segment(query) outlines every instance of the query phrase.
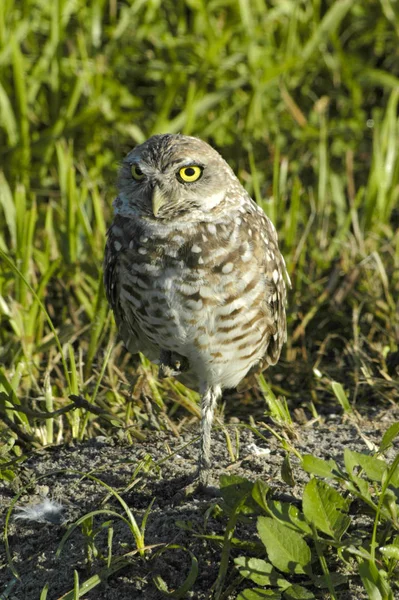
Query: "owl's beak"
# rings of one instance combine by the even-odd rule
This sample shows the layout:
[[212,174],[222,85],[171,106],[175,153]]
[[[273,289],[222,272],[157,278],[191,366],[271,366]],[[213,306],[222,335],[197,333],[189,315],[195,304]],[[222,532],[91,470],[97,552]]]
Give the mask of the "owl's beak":
[[168,199],[157,185],[155,185],[152,195],[152,208],[153,214],[156,218],[157,217],[161,208],[167,203]]

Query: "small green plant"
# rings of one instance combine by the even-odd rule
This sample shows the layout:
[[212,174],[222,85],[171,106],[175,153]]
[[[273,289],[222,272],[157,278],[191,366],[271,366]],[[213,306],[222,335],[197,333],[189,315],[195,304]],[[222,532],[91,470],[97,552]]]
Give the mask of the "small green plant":
[[262,374],[257,379],[259,385],[268,407],[269,412],[271,417],[279,424],[284,424],[288,426],[292,425],[292,419],[288,408],[287,403],[285,398],[276,397],[276,396]]
[[[338,599],[337,587],[345,585],[350,577],[361,579],[370,597],[393,600],[398,589],[399,559],[399,454],[389,463],[383,456],[399,432],[399,423],[394,423],[384,436],[378,453],[374,455],[345,450],[342,468],[333,460],[324,460],[308,454],[302,457],[302,467],[311,477],[304,488],[301,502],[275,500],[269,486],[259,480],[254,483],[235,476],[223,476],[220,481],[223,500],[222,512],[228,519],[223,545],[219,576],[214,586],[215,598],[221,598],[231,550],[251,546],[257,556],[237,555],[233,562],[242,577],[253,582],[256,587],[250,587],[239,593],[238,600],[256,600],[265,597],[288,600],[305,600],[317,597],[315,590],[327,589],[333,599]],[[262,546],[253,541],[236,539],[235,535],[237,523],[255,519]],[[340,571],[339,562],[348,574],[344,576]],[[360,527],[355,525],[355,518],[362,523]]]

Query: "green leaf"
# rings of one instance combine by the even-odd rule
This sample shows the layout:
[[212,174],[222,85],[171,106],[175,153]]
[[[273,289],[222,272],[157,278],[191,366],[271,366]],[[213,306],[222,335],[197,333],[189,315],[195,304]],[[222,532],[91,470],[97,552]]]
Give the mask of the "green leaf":
[[382,506],[387,509],[388,514],[391,516],[393,523],[397,523],[399,511],[399,506],[397,503],[397,496],[393,490],[389,488],[386,488],[383,494],[382,501]]
[[306,519],[315,525],[318,529],[337,540],[339,540],[350,524],[350,518],[347,514],[349,507],[349,502],[341,496],[341,494],[325,482],[313,478],[305,487],[303,495],[303,508]]
[[334,381],[333,383],[332,381],[332,388],[335,395],[344,411],[349,414],[353,412],[353,410],[348,399],[343,387],[339,382]]
[[364,560],[359,565],[359,573],[369,598],[369,600],[393,600],[393,595],[389,585],[385,578],[381,574],[385,572],[379,571],[375,563],[371,561]]
[[352,475],[351,478],[352,481],[348,481],[346,484],[348,490],[356,495],[360,492],[361,496],[367,501],[372,501],[371,495],[369,487],[369,482],[362,478],[354,475]]
[[290,586],[289,582],[283,578],[280,577],[278,573],[271,564],[262,559],[254,558],[249,558],[245,556],[241,556],[234,559],[234,562],[242,576],[249,579],[259,585],[265,586],[269,585],[278,586],[280,589],[284,589]]
[[4,215],[3,218],[8,227],[9,232],[11,239],[12,246],[15,247],[17,235],[16,234],[16,210],[15,205],[13,199],[12,193],[7,180],[2,172],[0,172],[0,206]]
[[288,588],[284,591],[283,595],[284,599],[289,600],[311,600],[315,598],[314,594],[303,586],[297,584],[293,584]]
[[264,560],[255,558],[250,558],[242,556],[235,559],[234,562],[242,576],[251,580],[255,583],[261,585],[270,585],[271,574],[276,572],[272,565]]
[[11,482],[15,479],[16,475],[13,470],[7,469],[1,469],[0,467],[0,480],[4,480],[10,482]]
[[283,463],[281,469],[281,476],[284,482],[288,485],[292,487],[296,486],[295,485],[295,480],[294,480],[292,468],[290,462],[289,454],[287,453],[284,458]]
[[[113,560],[110,566],[101,570],[99,572],[88,579],[80,583],[78,592],[75,587],[66,594],[62,596],[63,600],[76,600],[77,597],[82,597],[83,596],[92,590],[98,585],[100,586],[102,582],[108,579],[113,574],[124,568],[130,564],[123,556]],[[75,582],[79,583],[77,576]],[[77,591],[78,596],[76,594]]]
[[361,467],[368,478],[373,481],[381,482],[384,475],[388,468],[386,463],[384,461],[373,456],[345,449],[344,458],[345,466],[349,475],[352,476],[353,472],[356,467]]
[[268,598],[270,600],[281,600],[281,594],[277,592],[271,590],[267,590],[256,588],[249,588],[244,590],[238,595],[237,600],[260,600],[264,598]]
[[385,556],[388,558],[392,558],[399,561],[399,546],[394,544],[389,544],[387,545],[379,548],[380,552]]
[[269,385],[262,374],[257,379],[261,390],[263,394],[269,409],[271,417],[280,423],[291,424],[292,420],[285,398],[277,398]]
[[310,548],[301,535],[282,524],[268,517],[259,517],[257,523],[257,527],[259,535],[267,551],[268,557],[274,566],[285,573],[299,573],[301,574],[309,572],[310,568],[311,555]]
[[393,466],[393,472],[390,478],[389,484],[396,488],[398,488],[399,486],[399,464],[397,464],[395,468],[392,464],[390,468],[391,470]]
[[288,527],[297,531],[298,530],[307,534],[311,534],[312,531],[303,514],[296,506],[287,502],[283,502],[276,500],[269,500],[267,504],[268,514],[272,516],[279,521],[283,522]]
[[259,506],[268,513],[267,502],[267,495],[270,490],[270,486],[269,486],[261,480],[256,480],[252,490],[252,497]]
[[353,4],[353,0],[336,0],[325,14],[318,26],[312,33],[306,44],[303,48],[301,54],[301,58],[304,62],[308,61],[313,52],[319,49],[320,45],[325,43],[329,36],[339,25],[344,18],[346,14]]
[[308,454],[303,456],[302,465],[305,471],[312,474],[320,477],[329,478],[335,478],[333,471],[338,471],[338,467],[336,462],[332,459],[326,460]]
[[11,147],[16,145],[18,140],[18,134],[17,123],[12,103],[11,98],[7,93],[4,88],[0,82],[0,123],[7,133],[9,146]]
[[40,599],[38,600],[46,600],[47,598],[48,591],[49,587],[49,583],[47,581],[43,588],[40,595]]
[[[227,511],[236,510],[237,505],[244,496],[249,495],[252,491],[254,484],[247,479],[233,475],[221,475],[220,480],[220,491],[226,505]],[[254,508],[250,506],[251,500],[251,496],[244,505],[240,507],[240,512],[247,513],[254,513]]]
[[379,451],[381,453],[385,452],[391,445],[394,439],[399,433],[399,422],[396,422],[391,425],[388,429],[383,436],[380,446]]
[[[348,580],[348,577],[340,573],[329,573],[329,578],[334,587],[339,585],[346,584]],[[330,587],[326,575],[320,575],[313,578],[313,582],[318,588],[323,589]]]
[[191,563],[190,570],[183,584],[173,591],[169,591],[165,582],[160,575],[156,575],[153,577],[153,581],[157,588],[166,596],[177,599],[185,598],[187,594],[192,588],[198,576],[198,562],[196,557],[190,550],[175,544],[166,547],[158,553],[161,554],[172,549],[182,550],[188,553],[191,559]]

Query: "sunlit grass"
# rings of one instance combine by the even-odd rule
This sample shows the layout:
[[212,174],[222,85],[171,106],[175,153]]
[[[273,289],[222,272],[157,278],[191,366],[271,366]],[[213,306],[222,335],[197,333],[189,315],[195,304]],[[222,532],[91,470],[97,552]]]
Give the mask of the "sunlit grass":
[[285,360],[273,371],[271,383],[289,399],[298,398],[313,411],[319,402],[334,398],[333,382],[341,383],[354,399],[394,400],[398,394],[390,359],[398,349],[399,238],[398,229],[399,157],[397,28],[389,10],[376,1],[368,4],[339,0],[322,13],[319,3],[269,2],[198,3],[194,5],[148,2],[52,2],[26,0],[20,3],[3,2],[0,7],[0,320],[0,415],[9,426],[1,432],[7,458],[33,445],[92,435],[105,425],[81,407],[44,420],[40,414],[68,407],[71,393],[100,406],[136,431],[148,421],[176,431],[175,415],[199,415],[195,396],[173,382],[159,383],[149,362],[134,362],[123,353],[120,343],[112,354],[108,351],[116,336],[104,294],[101,269],[106,228],[109,222],[118,162],[130,147],[156,132],[179,131],[204,137],[217,147],[234,168],[248,190],[275,222],[293,285],[288,308],[289,333]]

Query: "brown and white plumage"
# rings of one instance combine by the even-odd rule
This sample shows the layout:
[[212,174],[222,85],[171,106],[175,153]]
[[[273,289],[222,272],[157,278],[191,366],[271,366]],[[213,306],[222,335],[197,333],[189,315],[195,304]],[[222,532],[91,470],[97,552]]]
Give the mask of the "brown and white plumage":
[[210,456],[210,434],[215,405],[224,388],[236,387],[248,373],[277,363],[286,335],[285,304],[286,300],[285,265],[278,248],[277,235],[272,223],[248,195],[222,157],[206,143],[196,138],[179,135],[156,135],[134,149],[124,160],[119,177],[119,194],[114,203],[115,213],[108,235],[104,267],[105,288],[122,338],[131,353],[143,352],[151,361],[159,361],[164,372],[173,372],[189,386],[199,390],[202,395],[201,443],[199,467],[201,481],[206,482]]

